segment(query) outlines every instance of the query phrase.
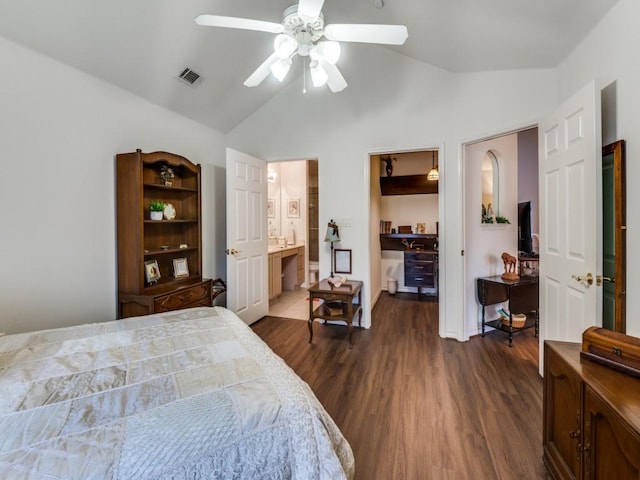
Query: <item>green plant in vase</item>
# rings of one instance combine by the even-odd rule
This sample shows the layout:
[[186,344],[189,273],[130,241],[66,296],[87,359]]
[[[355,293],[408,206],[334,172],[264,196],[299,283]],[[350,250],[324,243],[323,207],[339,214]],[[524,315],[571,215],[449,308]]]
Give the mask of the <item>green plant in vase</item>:
[[150,216],[151,220],[162,220],[163,216],[163,211],[165,206],[164,202],[158,201],[153,201],[149,203]]

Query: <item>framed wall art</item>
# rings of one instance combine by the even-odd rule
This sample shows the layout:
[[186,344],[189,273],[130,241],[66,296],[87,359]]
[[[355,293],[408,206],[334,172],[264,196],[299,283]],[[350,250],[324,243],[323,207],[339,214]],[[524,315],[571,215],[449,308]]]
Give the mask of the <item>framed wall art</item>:
[[173,258],[174,274],[174,278],[184,278],[189,276],[189,271],[188,267],[187,258]]
[[267,200],[267,217],[270,218],[275,218],[275,199],[271,198],[270,198],[268,199]]
[[352,274],[352,249],[335,249],[334,251],[335,273]]
[[161,277],[161,276],[157,260],[149,260],[145,262],[145,278],[147,283],[150,284],[157,282]]
[[299,218],[300,216],[300,202],[299,198],[289,198],[291,199],[287,199],[287,217],[290,218]]

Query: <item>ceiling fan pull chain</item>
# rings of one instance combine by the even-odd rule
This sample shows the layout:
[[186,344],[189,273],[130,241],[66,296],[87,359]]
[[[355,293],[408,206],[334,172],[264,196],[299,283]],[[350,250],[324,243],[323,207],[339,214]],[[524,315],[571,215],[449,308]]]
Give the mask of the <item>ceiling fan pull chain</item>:
[[303,57],[303,94],[306,94],[306,57]]

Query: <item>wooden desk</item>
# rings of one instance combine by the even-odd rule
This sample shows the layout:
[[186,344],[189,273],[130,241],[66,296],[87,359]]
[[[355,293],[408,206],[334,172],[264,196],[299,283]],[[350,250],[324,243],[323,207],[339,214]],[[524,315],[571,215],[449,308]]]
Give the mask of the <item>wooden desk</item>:
[[[538,276],[522,276],[516,281],[510,281],[502,279],[501,275],[477,278],[477,292],[478,300],[482,307],[482,336],[485,336],[485,326],[489,326],[509,333],[509,346],[512,347],[513,333],[530,328],[535,326],[535,336],[538,337],[539,325],[538,307],[539,301],[539,289]],[[509,320],[509,325],[504,325],[500,318],[486,321],[485,314],[485,306],[508,302]],[[524,327],[520,328],[512,327],[512,313],[525,313],[527,317]]]
[[[313,324],[315,318],[321,318],[325,320],[341,320],[346,322],[348,327],[349,343],[349,348],[352,348],[353,322],[355,315],[360,314],[359,321],[359,326],[361,326],[362,309],[361,292],[363,281],[347,281],[339,287],[334,287],[325,279],[314,284],[308,289],[309,295],[309,316],[308,325],[310,333],[309,343],[312,343],[313,335]],[[335,303],[339,306],[340,312],[332,315],[332,311],[328,306],[328,302]],[[314,309],[314,299],[321,299],[325,301]],[[357,300],[356,304],[353,300]]]

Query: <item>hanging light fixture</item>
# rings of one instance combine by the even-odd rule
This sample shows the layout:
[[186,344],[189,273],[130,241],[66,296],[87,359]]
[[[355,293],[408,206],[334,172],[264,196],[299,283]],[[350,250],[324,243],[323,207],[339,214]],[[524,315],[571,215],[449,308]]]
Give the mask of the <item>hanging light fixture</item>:
[[437,167],[435,166],[434,161],[434,151],[432,151],[432,169],[428,172],[427,176],[427,180],[430,181],[438,181],[439,179],[439,172]]

